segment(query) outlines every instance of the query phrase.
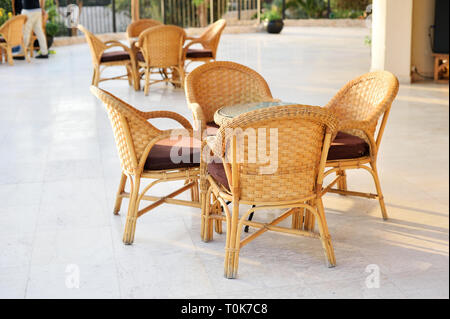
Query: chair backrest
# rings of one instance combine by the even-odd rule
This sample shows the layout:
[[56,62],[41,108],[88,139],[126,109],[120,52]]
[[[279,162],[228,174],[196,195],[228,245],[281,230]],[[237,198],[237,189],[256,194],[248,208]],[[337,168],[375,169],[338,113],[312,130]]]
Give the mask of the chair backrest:
[[150,141],[161,134],[161,131],[149,123],[143,115],[143,113],[130,105],[111,94],[95,86],[91,86],[91,92],[103,102],[108,114],[112,126],[122,168],[124,171],[133,174],[138,167],[142,167],[145,160],[141,158]]
[[159,25],[161,26],[156,26],[149,29],[140,34],[139,39],[139,45],[145,61],[150,67],[168,67],[181,65],[182,57],[182,51],[183,45],[186,35],[185,31],[179,27],[170,25]]
[[[221,61],[219,62],[213,62],[202,65],[193,70],[187,77],[185,88],[188,104],[194,113],[194,119],[212,123],[216,110],[224,106],[254,102],[269,101],[273,99],[269,88],[263,77],[255,71],[238,63]],[[198,118],[199,116],[192,107],[193,104],[198,104],[202,111],[204,118]]]
[[127,28],[127,34],[128,38],[140,37],[139,36],[140,34],[147,29],[151,27],[161,25],[162,23],[156,20],[150,19],[141,19],[131,23]]
[[310,196],[314,196],[316,190],[321,187],[324,168],[332,133],[336,130],[337,120],[331,111],[317,106],[291,105],[261,109],[240,115],[227,124],[220,128],[216,136],[215,153],[221,155],[225,163],[233,162],[231,153],[234,136],[236,136],[236,152],[238,160],[236,165],[231,164],[232,168],[238,172],[238,185],[234,184],[233,178],[228,180],[233,193],[236,186],[239,190],[239,196],[241,200],[270,203],[297,200]]
[[[340,121],[366,121],[371,123],[371,131],[375,132],[379,118],[390,110],[391,105],[397,94],[399,87],[398,79],[391,73],[387,71],[375,71],[363,75],[354,79],[345,85],[328,103],[326,107],[333,111]],[[347,133],[361,137],[367,140],[367,137],[358,130],[348,130]],[[384,126],[387,116],[384,116],[382,125]]]
[[212,50],[213,54],[214,59],[215,58],[221,35],[226,26],[226,21],[223,19],[221,19],[210,25],[200,37],[200,40],[205,48]]
[[6,41],[10,46],[14,46],[21,45],[23,41],[23,27],[27,19],[26,15],[19,15],[13,17],[4,23],[0,28],[0,34]]
[[94,65],[96,65],[100,62],[101,56],[103,52],[106,48],[106,46],[102,41],[83,26],[82,25],[78,25],[78,29],[84,33],[91,52],[91,54],[92,60]]

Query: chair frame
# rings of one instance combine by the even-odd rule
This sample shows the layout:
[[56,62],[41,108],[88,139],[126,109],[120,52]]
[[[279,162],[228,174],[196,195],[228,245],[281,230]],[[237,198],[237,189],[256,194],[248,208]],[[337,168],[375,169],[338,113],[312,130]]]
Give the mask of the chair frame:
[[[129,42],[133,38],[139,37],[139,35],[147,29],[151,27],[156,26],[163,25],[162,23],[156,20],[152,19],[140,19],[128,25],[126,31]],[[137,30],[138,28],[138,32],[134,33],[136,28]],[[146,26],[142,30],[141,26]]]
[[[227,233],[225,252],[224,271],[225,278],[237,278],[238,265],[240,249],[267,231],[272,231],[320,239],[324,250],[327,266],[332,267],[336,266],[336,261],[330,235],[328,230],[322,198],[330,188],[322,187],[327,156],[331,141],[337,122],[331,112],[325,112],[318,107],[298,106],[283,106],[249,112],[236,118],[232,122],[248,119],[253,122],[256,118],[271,118],[275,114],[284,112],[292,114],[294,107],[301,107],[299,113],[303,113],[306,108],[310,111],[305,113],[312,116],[308,120],[313,120],[315,112],[318,116],[326,116],[328,120],[322,122],[325,131],[317,177],[314,189],[310,194],[296,200],[264,202],[241,200],[239,165],[237,161],[237,145],[236,136],[232,136],[231,147],[231,163],[226,162],[225,152],[221,150],[226,142],[217,142],[224,139],[224,133],[229,124],[222,126],[215,137],[208,137],[202,144],[202,155],[200,181],[200,194],[202,206],[201,233],[202,240],[207,242],[213,239],[213,225],[212,221],[216,221],[216,233],[222,233],[222,222],[226,221]],[[221,157],[229,184],[230,190],[217,183],[212,176],[208,174],[204,157],[207,153]],[[259,210],[266,209],[282,209],[288,209],[272,221],[265,223],[246,220],[249,215]],[[241,216],[230,212],[228,204],[232,202],[232,212],[239,212],[239,204],[253,205]],[[259,229],[241,240],[242,226],[250,226]],[[291,216],[293,220],[291,228],[276,226],[282,221]],[[319,232],[314,231],[316,220],[319,228]],[[221,148],[216,146],[221,143]]]
[[[94,70],[91,85],[98,86],[100,82],[110,80],[122,80],[126,78],[128,81],[130,86],[134,84],[135,90],[138,90],[136,79],[135,58],[133,53],[130,48],[115,40],[112,40],[104,42],[102,41],[83,26],[78,24],[78,29],[84,33],[90,49]],[[101,62],[102,55],[107,50],[115,47],[119,47],[128,53],[131,59],[126,60],[107,62]],[[107,78],[101,78],[101,72],[108,67],[112,67],[115,66],[125,66],[128,74]]]
[[[12,51],[12,47],[17,45],[21,45],[24,50],[24,54],[26,58],[27,62],[30,62],[30,58],[28,54],[28,48],[24,44],[23,32],[22,31],[23,28],[20,28],[20,34],[15,33],[13,34],[11,29],[9,26],[13,23],[17,23],[18,20],[23,20],[23,25],[26,23],[27,19],[26,15],[18,15],[13,17],[4,23],[0,28],[0,35],[6,42],[0,42],[0,58],[3,62],[3,51],[6,51],[5,57],[10,66],[14,65]],[[20,37],[21,40],[17,43],[10,44],[11,38],[16,36]]]
[[[227,77],[226,79],[220,76],[224,72],[210,73],[215,70],[222,70],[226,69],[230,71],[247,75],[250,80],[258,84],[260,96],[251,96],[249,90],[243,89],[237,99],[229,99],[231,104],[236,104],[254,102],[275,101],[268,85],[264,78],[258,73],[252,69],[238,63],[226,61],[217,61],[205,64],[198,67],[188,74],[186,78],[185,93],[188,105],[193,114],[194,122],[195,126],[201,126],[198,128],[203,133],[207,127],[207,123],[214,121],[213,114],[217,109],[227,105],[217,105],[215,110],[209,112],[207,106],[202,104],[202,100],[206,96],[213,94],[206,89],[199,88],[204,81],[217,81],[218,85],[226,87],[229,83],[226,81],[235,81],[235,78]],[[203,79],[204,74],[213,74],[210,76]]]
[[[207,28],[200,37],[186,37],[186,41],[187,40],[191,41],[184,47],[183,54],[184,59],[189,62],[184,65],[186,71],[189,64],[193,62],[200,62],[207,63],[212,61],[216,61],[217,51],[220,41],[221,36],[226,26],[226,20],[221,19],[208,26]],[[186,55],[187,52],[190,47],[196,44],[201,44],[204,49],[210,49],[212,52],[212,57],[196,58],[187,58]],[[214,32],[212,39],[207,39],[210,32]]]
[[[387,91],[383,99],[376,107],[380,111],[375,113],[365,120],[352,120],[344,119],[340,121],[339,128],[340,131],[349,130],[359,135],[367,141],[370,147],[370,155],[358,158],[333,160],[327,161],[326,166],[331,169],[326,172],[325,176],[336,172],[338,178],[335,183],[337,187],[329,189],[329,193],[336,193],[342,195],[346,195],[362,197],[372,199],[378,199],[383,219],[387,220],[388,216],[381,187],[377,166],[377,157],[380,145],[392,105],[392,103],[398,93],[399,87],[398,79],[392,74],[386,71],[378,71],[365,74],[351,81],[341,89],[325,107],[331,109],[333,104],[339,103],[339,99],[351,88],[355,85],[370,78],[383,77],[389,82]],[[348,190],[347,183],[347,176],[345,171],[352,169],[362,169],[368,171],[373,178],[376,189],[376,193],[367,193]],[[378,131],[376,129],[380,116],[382,119]]]
[[[144,77],[145,84],[144,85],[144,94],[148,96],[149,90],[149,86],[155,84],[162,82],[169,83],[169,82],[175,85],[184,88],[185,73],[184,70],[184,61],[182,56],[183,52],[183,46],[186,36],[185,31],[179,27],[171,25],[159,25],[150,28],[140,34],[138,42],[134,44],[141,52],[144,58],[144,61],[138,61],[136,57],[137,72],[139,81]],[[160,66],[152,64],[151,58],[146,54],[144,45],[145,39],[149,34],[159,32],[164,29],[169,30],[169,29],[178,30],[181,35],[179,42],[180,50],[177,64]],[[161,75],[163,79],[151,81],[150,76],[157,73]],[[171,78],[166,69],[172,69]],[[159,69],[153,73],[152,69]],[[141,67],[144,71],[140,71]]]
[[[193,136],[192,127],[187,119],[175,112],[165,111],[142,112],[109,93],[91,85],[91,92],[101,100],[106,106],[115,134],[116,143],[119,149],[122,171],[119,186],[116,197],[113,214],[117,215],[120,210],[123,198],[130,198],[123,240],[124,244],[132,244],[135,236],[136,221],[141,216],[164,203],[196,207],[200,208],[198,184],[200,168],[196,167],[160,170],[145,170],[144,167],[149,153],[156,143],[178,133]],[[165,196],[159,196],[145,195],[151,188],[160,183],[169,181],[185,181],[184,186]],[[156,118],[168,118],[176,121],[183,126],[184,130],[159,130],[152,126],[147,120]],[[133,138],[130,121],[127,116],[116,110],[120,108],[125,109],[142,123],[146,122],[145,127],[139,128],[140,135],[143,140],[137,141]],[[191,201],[173,198],[174,197],[191,189]],[[141,182],[144,178],[154,180],[146,186],[141,189]],[[140,209],[139,205],[141,200],[153,201],[152,203]],[[131,191],[126,193],[125,188],[127,180],[130,180]],[[141,154],[137,151],[136,145],[140,144]],[[113,115],[111,109],[115,110],[118,115]]]

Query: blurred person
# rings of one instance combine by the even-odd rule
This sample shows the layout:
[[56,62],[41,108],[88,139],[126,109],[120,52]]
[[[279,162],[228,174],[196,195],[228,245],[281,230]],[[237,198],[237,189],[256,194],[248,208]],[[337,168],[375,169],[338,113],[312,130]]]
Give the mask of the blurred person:
[[[45,0],[18,0],[22,2],[22,9],[21,14],[27,15],[27,20],[24,27],[24,43],[28,48],[30,40],[32,31],[35,33],[39,43],[40,50],[40,54],[35,58],[40,59],[48,59],[48,51],[46,37],[45,33],[42,27],[42,17],[45,13]],[[19,58],[24,59],[24,57],[14,57]],[[21,52],[23,55],[23,48]]]

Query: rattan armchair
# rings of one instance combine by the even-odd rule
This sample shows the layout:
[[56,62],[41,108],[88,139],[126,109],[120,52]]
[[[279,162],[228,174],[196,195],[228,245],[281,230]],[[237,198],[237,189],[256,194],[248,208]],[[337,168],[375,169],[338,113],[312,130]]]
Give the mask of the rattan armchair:
[[[213,220],[226,220],[225,274],[226,278],[235,278],[237,274],[240,249],[268,230],[321,239],[328,267],[335,267],[335,257],[326,221],[322,198],[326,191],[322,186],[326,159],[331,140],[337,121],[331,112],[323,108],[311,106],[291,105],[262,109],[242,114],[220,128],[216,136],[209,136],[202,144],[202,161],[209,163],[202,166],[200,183],[202,207],[201,237],[205,242],[213,239]],[[272,221],[267,223],[246,220],[251,213],[265,209],[286,209],[283,213]],[[290,216],[295,216],[296,223],[289,228],[276,225]],[[259,229],[241,240],[242,229],[245,224]],[[239,216],[239,204],[254,206]],[[260,156],[265,157],[268,153],[273,154],[267,161],[261,160]],[[314,225],[317,220],[319,232],[314,232]],[[228,207],[227,202],[232,202],[232,212]],[[217,161],[211,163],[211,156]]]
[[[188,120],[177,113],[166,111],[142,112],[114,96],[92,85],[90,91],[103,102],[108,113],[112,126],[122,168],[122,174],[114,208],[114,215],[119,213],[123,197],[130,199],[123,240],[124,244],[130,244],[134,241],[137,218],[164,203],[200,207],[198,188],[199,165],[200,159],[200,148],[195,149],[192,137],[192,128]],[[163,197],[146,195],[150,188],[165,181],[185,181],[184,186],[173,192]],[[159,130],[147,121],[155,118],[167,118],[175,120],[185,128],[177,130]],[[173,198],[187,190],[191,190],[191,201]],[[178,161],[174,157],[173,147],[178,147],[178,151],[187,156]],[[149,206],[139,209],[139,204],[141,200],[153,201]],[[128,177],[131,187],[131,193],[125,192],[125,185]],[[141,188],[142,179],[152,179],[153,181]],[[180,135],[185,137],[179,140]]]
[[[138,68],[144,71],[138,75],[140,79],[143,75],[145,80],[144,91],[145,95],[148,95],[150,85],[162,82],[169,82],[184,87],[184,70],[182,54],[182,48],[186,35],[185,31],[181,28],[176,26],[171,26],[161,25],[150,28],[140,34],[137,46],[140,50],[136,57]],[[153,73],[158,73],[163,77],[157,80],[151,80],[150,75]],[[164,73],[159,71],[164,69]],[[152,71],[156,69],[156,72]],[[170,69],[170,75],[168,72]]]
[[[392,73],[385,71],[378,71],[365,74],[351,81],[338,92],[325,107],[334,112],[339,120],[339,133],[332,145],[326,166],[331,168],[326,174],[336,173],[339,178],[336,183],[337,188],[328,190],[334,193],[378,199],[384,220],[388,218],[376,164],[378,152],[391,107],[392,103],[396,96],[399,88],[398,80]],[[372,175],[376,188],[376,194],[351,191],[347,190],[346,169],[364,169]],[[340,137],[351,142],[338,142]],[[378,127],[379,118],[383,117],[380,124]]]
[[[221,19],[210,25],[200,37],[188,37],[185,39],[191,41],[185,46],[183,55],[186,61],[190,61],[185,64],[185,69],[192,62],[202,62],[206,63],[208,62],[215,61],[221,35],[226,26],[226,21],[223,19]],[[200,44],[202,48],[193,48],[192,46]]]
[[[98,38],[84,27],[82,25],[78,25],[78,29],[84,33],[91,52],[92,61],[94,69],[92,81],[92,85],[98,86],[99,82],[109,80],[117,80],[127,78],[130,86],[134,84],[135,89],[138,90],[137,84],[134,55],[130,49],[118,41],[113,40],[104,42]],[[117,76],[106,78],[101,78],[101,73],[106,67],[110,67],[112,66],[125,66],[127,71],[126,75]],[[119,48],[122,50],[107,51],[112,48]]]
[[19,15],[13,17],[4,23],[0,28],[0,57],[3,61],[3,52],[5,52],[6,59],[10,65],[14,65],[12,53],[12,48],[20,44],[24,49],[24,53],[27,61],[30,62],[30,58],[27,52],[27,48],[24,44],[23,33],[23,28],[27,18],[25,15]]
[[262,76],[255,71],[247,67],[237,63],[231,62],[220,61],[202,65],[193,70],[186,78],[185,92],[189,108],[193,113],[195,125],[200,129],[202,133],[206,130],[211,134],[216,134],[217,126],[214,122],[214,113],[220,108],[226,106],[255,102],[272,101],[274,100],[267,83]]
[[127,36],[130,42],[133,38],[137,38],[142,32],[151,27],[157,26],[162,24],[162,23],[156,20],[150,19],[141,19],[136,21],[129,24],[126,30],[127,34]]

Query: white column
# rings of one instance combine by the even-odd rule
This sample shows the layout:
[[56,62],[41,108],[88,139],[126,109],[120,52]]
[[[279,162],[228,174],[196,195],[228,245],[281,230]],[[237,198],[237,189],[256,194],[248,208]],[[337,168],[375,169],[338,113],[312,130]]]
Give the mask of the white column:
[[398,77],[400,82],[407,83],[411,83],[411,49],[413,0],[373,0],[373,6],[372,29],[372,57],[371,70],[386,70],[392,72]]

